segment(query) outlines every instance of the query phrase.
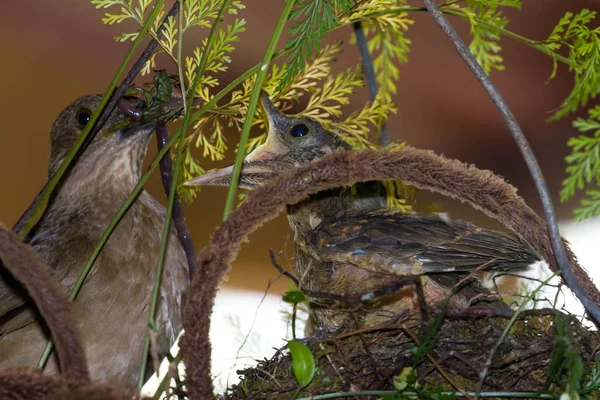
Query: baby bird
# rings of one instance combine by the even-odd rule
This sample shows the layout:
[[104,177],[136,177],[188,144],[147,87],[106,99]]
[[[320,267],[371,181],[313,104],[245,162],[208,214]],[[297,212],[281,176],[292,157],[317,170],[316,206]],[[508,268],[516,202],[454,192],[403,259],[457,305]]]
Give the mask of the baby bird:
[[[107,380],[132,390],[136,385],[140,366],[162,230],[165,222],[165,208],[144,190],[119,223],[97,259],[72,307],[72,315],[81,336],[92,379]],[[44,215],[26,239],[35,249],[40,258],[66,291],[70,291],[108,224],[125,201],[141,176],[142,164],[154,126],[124,125],[127,119],[117,107],[100,131],[75,163],[52,198]],[[0,281],[0,368],[36,366],[49,337],[47,330],[35,308],[19,285],[3,270]],[[164,356],[182,328],[182,314],[183,294],[189,283],[185,253],[173,229],[171,229],[157,311],[158,351],[160,356]],[[53,176],[99,104],[101,96],[91,95],[80,98],[63,110],[55,122],[51,134],[51,155],[48,175]],[[46,368],[46,373],[57,373],[56,357],[52,356]]]
[[[300,289],[351,297],[356,297],[385,287],[409,275],[423,275],[424,296],[429,304],[450,298],[450,306],[466,307],[471,298],[486,291],[480,283],[472,280],[455,288],[459,281],[472,271],[483,265],[483,271],[521,271],[540,259],[530,247],[511,235],[482,229],[464,221],[451,220],[444,214],[405,214],[382,208],[364,209],[365,201],[352,195],[350,190],[341,188],[314,194],[304,201],[287,207],[289,223],[295,235],[295,272],[300,281]],[[306,164],[334,151],[346,151],[350,147],[338,137],[310,118],[291,118],[278,111],[264,91],[260,98],[269,122],[267,141],[245,157],[240,178],[240,187],[250,189],[265,184],[277,174]],[[368,325],[379,324],[414,307],[414,285],[376,299],[366,306],[362,321]],[[333,330],[346,326],[356,320],[355,307],[333,307],[328,303],[313,297],[309,303],[311,328]],[[214,185],[225,186],[230,183],[233,166],[211,171],[186,183],[190,185]]]

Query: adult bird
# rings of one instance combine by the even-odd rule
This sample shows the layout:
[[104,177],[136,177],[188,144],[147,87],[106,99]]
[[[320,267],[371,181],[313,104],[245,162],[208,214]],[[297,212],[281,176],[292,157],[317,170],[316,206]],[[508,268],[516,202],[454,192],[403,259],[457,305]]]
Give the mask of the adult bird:
[[[314,194],[300,203],[287,206],[288,219],[295,236],[295,271],[302,289],[345,297],[355,297],[385,288],[409,275],[424,275],[423,286],[427,303],[435,303],[450,297],[451,306],[466,307],[472,298],[486,292],[480,282],[473,280],[455,287],[466,274],[482,266],[485,271],[521,271],[539,259],[531,248],[510,235],[482,229],[464,221],[451,220],[444,214],[408,214],[371,206],[377,202],[354,196],[348,188],[339,188]],[[260,98],[268,120],[268,135],[265,143],[254,150],[244,160],[239,181],[239,187],[250,189],[263,185],[279,173],[304,165],[334,151],[346,151],[350,147],[338,137],[310,118],[289,117],[279,112],[266,93],[262,92]],[[403,289],[376,299],[367,306],[362,322],[369,325],[379,324],[414,307],[414,285]],[[313,296],[309,304],[312,327],[331,329],[346,326],[354,320],[356,307],[332,306]],[[186,183],[190,185],[229,185],[233,166],[225,168],[211,171]]]
[[[107,380],[128,388],[135,388],[142,358],[144,338],[148,327],[148,316],[162,230],[165,222],[165,208],[144,190],[124,216],[110,237],[96,261],[72,307],[72,316],[77,325],[93,379]],[[88,145],[53,196],[43,216],[26,239],[35,249],[40,258],[66,290],[70,291],[109,223],[128,197],[141,176],[142,164],[154,126],[134,123],[124,126],[128,119],[117,107],[96,136]],[[20,286],[5,271],[1,271],[0,290],[0,368],[36,366],[49,337],[39,315]],[[157,314],[158,354],[165,355],[182,328],[182,296],[188,284],[187,258],[175,232],[171,228],[166,256]],[[62,111],[53,125],[51,136],[51,152],[48,176],[53,176],[99,104],[101,95],[90,95],[77,100]],[[47,373],[56,373],[58,366],[53,355],[46,369]]]

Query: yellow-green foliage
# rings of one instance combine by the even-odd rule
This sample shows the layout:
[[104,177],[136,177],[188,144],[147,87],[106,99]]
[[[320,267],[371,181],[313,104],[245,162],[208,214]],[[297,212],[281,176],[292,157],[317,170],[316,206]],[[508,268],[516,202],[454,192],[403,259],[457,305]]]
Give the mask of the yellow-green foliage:
[[[396,94],[399,77],[399,64],[407,61],[411,42],[405,35],[413,24],[413,13],[425,11],[423,7],[409,4],[407,0],[297,0],[290,15],[289,39],[285,46],[288,65],[273,66],[264,87],[283,111],[289,110],[296,101],[306,105],[304,114],[318,120],[356,147],[368,147],[375,143],[378,129],[395,109],[391,101]],[[499,40],[504,36],[520,41],[550,56],[554,65],[550,79],[556,77],[558,61],[567,64],[575,76],[573,89],[550,119],[561,118],[581,108],[600,93],[600,27],[594,27],[596,12],[584,9],[576,13],[567,11],[543,41],[529,39],[508,30],[508,18],[503,14],[506,8],[520,9],[522,0],[446,0],[439,4],[441,11],[448,16],[465,20],[470,24],[470,49],[485,72],[505,69]],[[248,106],[251,78],[223,104],[194,122],[192,131],[186,142],[184,158],[184,179],[203,172],[199,162],[190,154],[193,148],[199,147],[203,156],[216,160],[222,159],[227,146],[223,133],[225,126],[241,126]],[[329,32],[360,21],[366,34],[379,88],[378,96],[370,105],[350,105],[359,111],[342,120],[342,108],[348,105],[351,93],[362,84],[362,73],[357,66],[333,76],[330,63],[339,51],[339,45],[322,46]],[[184,35],[191,27],[211,28],[224,0],[189,0],[182,3],[181,14],[167,21],[159,52],[151,57],[142,72],[149,73],[156,65],[156,55],[164,53],[175,62],[182,75],[184,88],[192,80],[207,41],[188,54],[180,56],[181,42]],[[600,169],[596,163],[588,163],[590,152],[573,140],[573,152],[567,160],[570,165],[562,196],[565,201],[578,189],[590,184],[585,202],[575,215],[581,219],[600,213],[600,197],[598,187]],[[214,97],[213,91],[219,84],[218,74],[227,70],[234,44],[245,29],[245,20],[237,19],[232,23],[217,30],[217,39],[208,51],[208,63],[195,95],[203,104]],[[109,25],[131,20],[141,24],[154,4],[152,0],[90,0],[98,8],[118,10],[105,13],[102,21]],[[228,3],[226,14],[236,14],[245,7],[240,0],[233,0]],[[253,149],[265,139],[264,133],[250,139],[246,151]],[[134,39],[138,32],[124,32],[115,38],[119,41]],[[164,13],[163,9],[150,33],[154,38]],[[264,128],[264,118],[260,109],[254,125]],[[402,185],[388,185],[388,192],[403,191]],[[193,190],[182,193],[188,201],[194,196]],[[575,126],[581,130],[589,130],[578,120]],[[377,131],[373,137],[368,137],[371,130]]]
[[401,6],[406,6],[406,2],[397,0],[370,0],[359,2],[352,12],[340,21],[347,24],[362,21],[365,33],[368,38],[368,45],[369,51],[373,58],[373,63],[379,88],[378,94],[383,101],[390,102],[396,93],[396,87],[399,76],[398,64],[408,62],[408,53],[410,49],[411,40],[406,37],[405,33],[414,22],[409,16],[408,12],[382,13],[383,10],[389,10]]

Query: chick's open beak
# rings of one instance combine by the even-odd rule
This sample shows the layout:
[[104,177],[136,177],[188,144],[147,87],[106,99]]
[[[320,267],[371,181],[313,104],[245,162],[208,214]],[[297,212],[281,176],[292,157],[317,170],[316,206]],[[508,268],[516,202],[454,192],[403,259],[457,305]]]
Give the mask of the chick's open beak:
[[[267,116],[269,125],[267,139],[265,143],[259,146],[246,156],[243,162],[242,168],[239,180],[239,187],[247,189],[251,189],[262,184],[276,174],[277,170],[273,164],[274,159],[285,151],[277,142],[274,136],[278,133],[275,124],[276,118],[282,114],[279,111],[271,101],[267,93],[261,90],[260,99],[261,104]],[[219,169],[213,169],[198,177],[184,183],[187,186],[227,186],[230,184],[233,171],[233,165]]]

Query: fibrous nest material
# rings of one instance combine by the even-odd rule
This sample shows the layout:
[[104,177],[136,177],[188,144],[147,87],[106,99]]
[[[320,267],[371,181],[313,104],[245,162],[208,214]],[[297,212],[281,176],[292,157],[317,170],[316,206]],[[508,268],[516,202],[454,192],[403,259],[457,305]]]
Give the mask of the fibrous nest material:
[[[500,222],[533,247],[547,261],[553,271],[558,271],[546,224],[517,194],[517,190],[492,172],[478,169],[456,160],[450,160],[428,151],[405,146],[400,148],[334,152],[317,161],[277,177],[265,185],[249,193],[244,204],[235,210],[225,222],[215,230],[207,246],[200,251],[198,257],[198,272],[193,281],[186,305],[184,327],[186,333],[180,343],[183,353],[187,376],[187,386],[192,398],[204,399],[212,396],[212,383],[207,373],[210,369],[210,357],[211,349],[209,339],[210,317],[217,288],[230,264],[236,257],[240,244],[263,223],[275,217],[283,208],[284,204],[294,204],[305,199],[311,194],[338,186],[346,186],[365,181],[398,179],[418,188],[433,191],[462,201],[481,211]],[[574,273],[589,296],[600,304],[600,292],[578,263],[574,255],[568,251]]]
[[[440,327],[434,327],[439,333],[434,350],[430,354],[435,362],[422,357],[420,361],[414,350],[417,346],[412,336],[423,337],[425,329],[417,322],[406,319],[395,323],[336,334],[330,337],[310,338],[306,341],[315,358],[317,371],[313,380],[298,396],[303,398],[330,393],[356,391],[395,391],[394,377],[400,376],[408,368],[414,368],[420,387],[451,392],[458,391],[449,382],[448,378],[463,390],[471,393],[475,390],[492,348],[508,323],[510,312],[475,311],[464,310],[458,313],[448,313]],[[525,312],[520,316],[495,354],[483,387],[483,391],[526,392],[535,392],[543,390],[546,383],[548,366],[555,347],[555,330],[552,324],[558,311],[550,309]],[[242,381],[230,389],[227,399],[293,399],[297,394],[298,384],[292,370],[290,353],[281,348],[272,359],[262,361],[255,367],[239,371]],[[598,342],[594,333],[581,326],[574,318],[570,318],[570,339],[584,360],[591,359]],[[359,396],[354,398],[377,398],[381,397]]]
[[[418,188],[434,191],[460,200],[498,220],[514,232],[524,241],[531,244],[556,272],[556,266],[545,223],[523,201],[516,193],[516,189],[489,171],[483,171],[455,160],[449,160],[429,152],[405,146],[399,149],[348,151],[331,154],[316,162],[279,177],[248,195],[246,202],[232,213],[228,220],[214,232],[209,244],[198,253],[198,270],[189,292],[186,305],[184,327],[186,332],[180,344],[187,372],[185,384],[191,399],[208,399],[214,397],[210,374],[211,350],[209,339],[210,319],[217,288],[237,253],[240,243],[264,222],[275,217],[285,204],[294,204],[319,191],[333,187],[350,185],[360,181],[399,179]],[[50,329],[60,361],[63,374],[56,377],[45,377],[35,372],[19,371],[5,371],[0,373],[0,398],[16,399],[49,398],[92,398],[115,399],[128,397],[118,388],[89,382],[85,357],[69,314],[69,305],[65,294],[35,257],[34,251],[5,229],[1,229],[0,259],[8,271],[26,287]],[[590,297],[600,304],[600,293],[571,253],[572,269]],[[485,318],[477,321],[481,326],[480,332],[493,332],[502,323]],[[585,346],[580,350],[585,354],[589,349]],[[581,332],[581,338],[589,336]]]

